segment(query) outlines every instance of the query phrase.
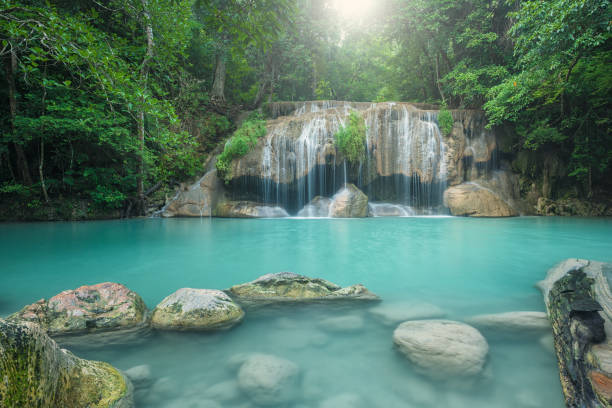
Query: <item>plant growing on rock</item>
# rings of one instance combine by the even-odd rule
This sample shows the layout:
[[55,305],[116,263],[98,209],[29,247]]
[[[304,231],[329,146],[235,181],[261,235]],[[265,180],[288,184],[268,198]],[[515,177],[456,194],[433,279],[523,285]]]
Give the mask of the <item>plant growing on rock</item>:
[[349,116],[349,120],[348,125],[340,128],[334,136],[336,142],[336,146],[339,152],[344,155],[349,162],[357,162],[365,159],[366,148],[365,144],[366,138],[366,126],[364,118],[359,113],[352,111]]
[[258,139],[266,135],[266,122],[259,113],[250,117],[234,132],[232,136],[225,145],[224,150],[217,158],[216,167],[219,175],[227,184],[231,179],[231,164],[234,159],[244,156],[254,148],[257,143]]
[[444,136],[448,136],[452,132],[454,121],[452,114],[447,108],[446,105],[443,105],[440,110],[438,114],[438,121],[439,127],[441,131]]

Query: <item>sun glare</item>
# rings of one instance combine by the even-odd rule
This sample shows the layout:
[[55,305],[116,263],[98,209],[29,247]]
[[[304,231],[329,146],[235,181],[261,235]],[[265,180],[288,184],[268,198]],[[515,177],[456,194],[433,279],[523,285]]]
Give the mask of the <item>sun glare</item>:
[[374,9],[376,0],[331,0],[331,5],[333,9],[337,10],[341,17],[350,20],[360,20],[367,19]]

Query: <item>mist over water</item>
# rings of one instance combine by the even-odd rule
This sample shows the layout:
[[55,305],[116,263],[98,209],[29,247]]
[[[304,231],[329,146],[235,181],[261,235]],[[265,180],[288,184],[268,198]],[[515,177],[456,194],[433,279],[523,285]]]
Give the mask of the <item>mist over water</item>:
[[[224,289],[270,272],[289,271],[326,279],[344,286],[361,282],[383,299],[383,304],[398,302],[428,302],[443,309],[448,319],[460,321],[475,314],[523,310],[545,310],[541,295],[533,286],[556,263],[570,256],[612,262],[612,220],[567,218],[468,219],[463,218],[425,218],[314,219],[310,220],[282,219],[243,220],[221,219],[159,219],[78,223],[10,224],[0,225],[0,316],[5,316],[43,297],[48,298],[63,290],[106,281],[120,282],[139,293],[151,309],[167,295],[182,287]],[[72,349],[78,356],[106,361],[123,370],[141,364],[150,364],[156,386],[136,396],[140,407],[201,407],[205,399],[214,399],[223,407],[254,407],[248,398],[236,390],[230,400],[212,396],[210,387],[236,379],[237,368],[229,362],[236,353],[268,353],[293,361],[301,368],[293,402],[288,407],[319,407],[328,398],[347,393],[354,394],[367,407],[563,407],[555,356],[541,344],[541,335],[510,336],[506,333],[482,331],[491,348],[484,374],[473,382],[432,380],[418,373],[392,345],[392,333],[396,325],[386,325],[368,310],[374,305],[360,305],[347,308],[331,305],[266,307],[257,311],[249,310],[243,323],[232,330],[216,333],[176,333],[154,332],[138,344],[92,348],[83,345]],[[324,319],[349,316],[362,322],[359,327],[331,327]]]

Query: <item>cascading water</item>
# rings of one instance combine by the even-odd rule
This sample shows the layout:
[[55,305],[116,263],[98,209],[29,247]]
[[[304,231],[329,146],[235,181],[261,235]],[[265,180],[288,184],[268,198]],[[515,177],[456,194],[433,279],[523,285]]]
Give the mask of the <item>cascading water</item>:
[[[232,199],[252,201],[284,208],[291,214],[296,214],[317,196],[331,197],[347,183],[353,183],[366,194],[371,203],[390,203],[399,205],[397,212],[403,214],[419,214],[446,213],[443,203],[443,192],[452,183],[460,183],[465,169],[461,169],[461,159],[468,155],[480,163],[487,162],[496,144],[477,112],[463,111],[457,113],[461,127],[451,136],[442,136],[437,119],[438,111],[431,106],[406,103],[360,103],[333,101],[312,102],[271,104],[269,110],[268,133],[253,151],[234,163],[233,177],[229,187]],[[336,149],[334,135],[347,121],[352,110],[357,110],[366,122],[366,157],[361,163],[348,163]]]

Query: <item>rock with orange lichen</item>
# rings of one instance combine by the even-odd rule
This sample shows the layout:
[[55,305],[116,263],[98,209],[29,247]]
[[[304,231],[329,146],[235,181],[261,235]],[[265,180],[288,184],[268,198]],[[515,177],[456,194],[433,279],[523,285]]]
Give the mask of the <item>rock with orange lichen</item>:
[[147,323],[148,313],[144,302],[140,296],[123,285],[116,283],[107,282],[89,286],[83,286],[73,290],[66,290],[47,300],[42,299],[35,303],[25,307],[20,311],[10,316],[7,320],[14,321],[24,321],[36,323],[50,335],[84,334],[94,332],[124,329],[131,329],[143,326]]

